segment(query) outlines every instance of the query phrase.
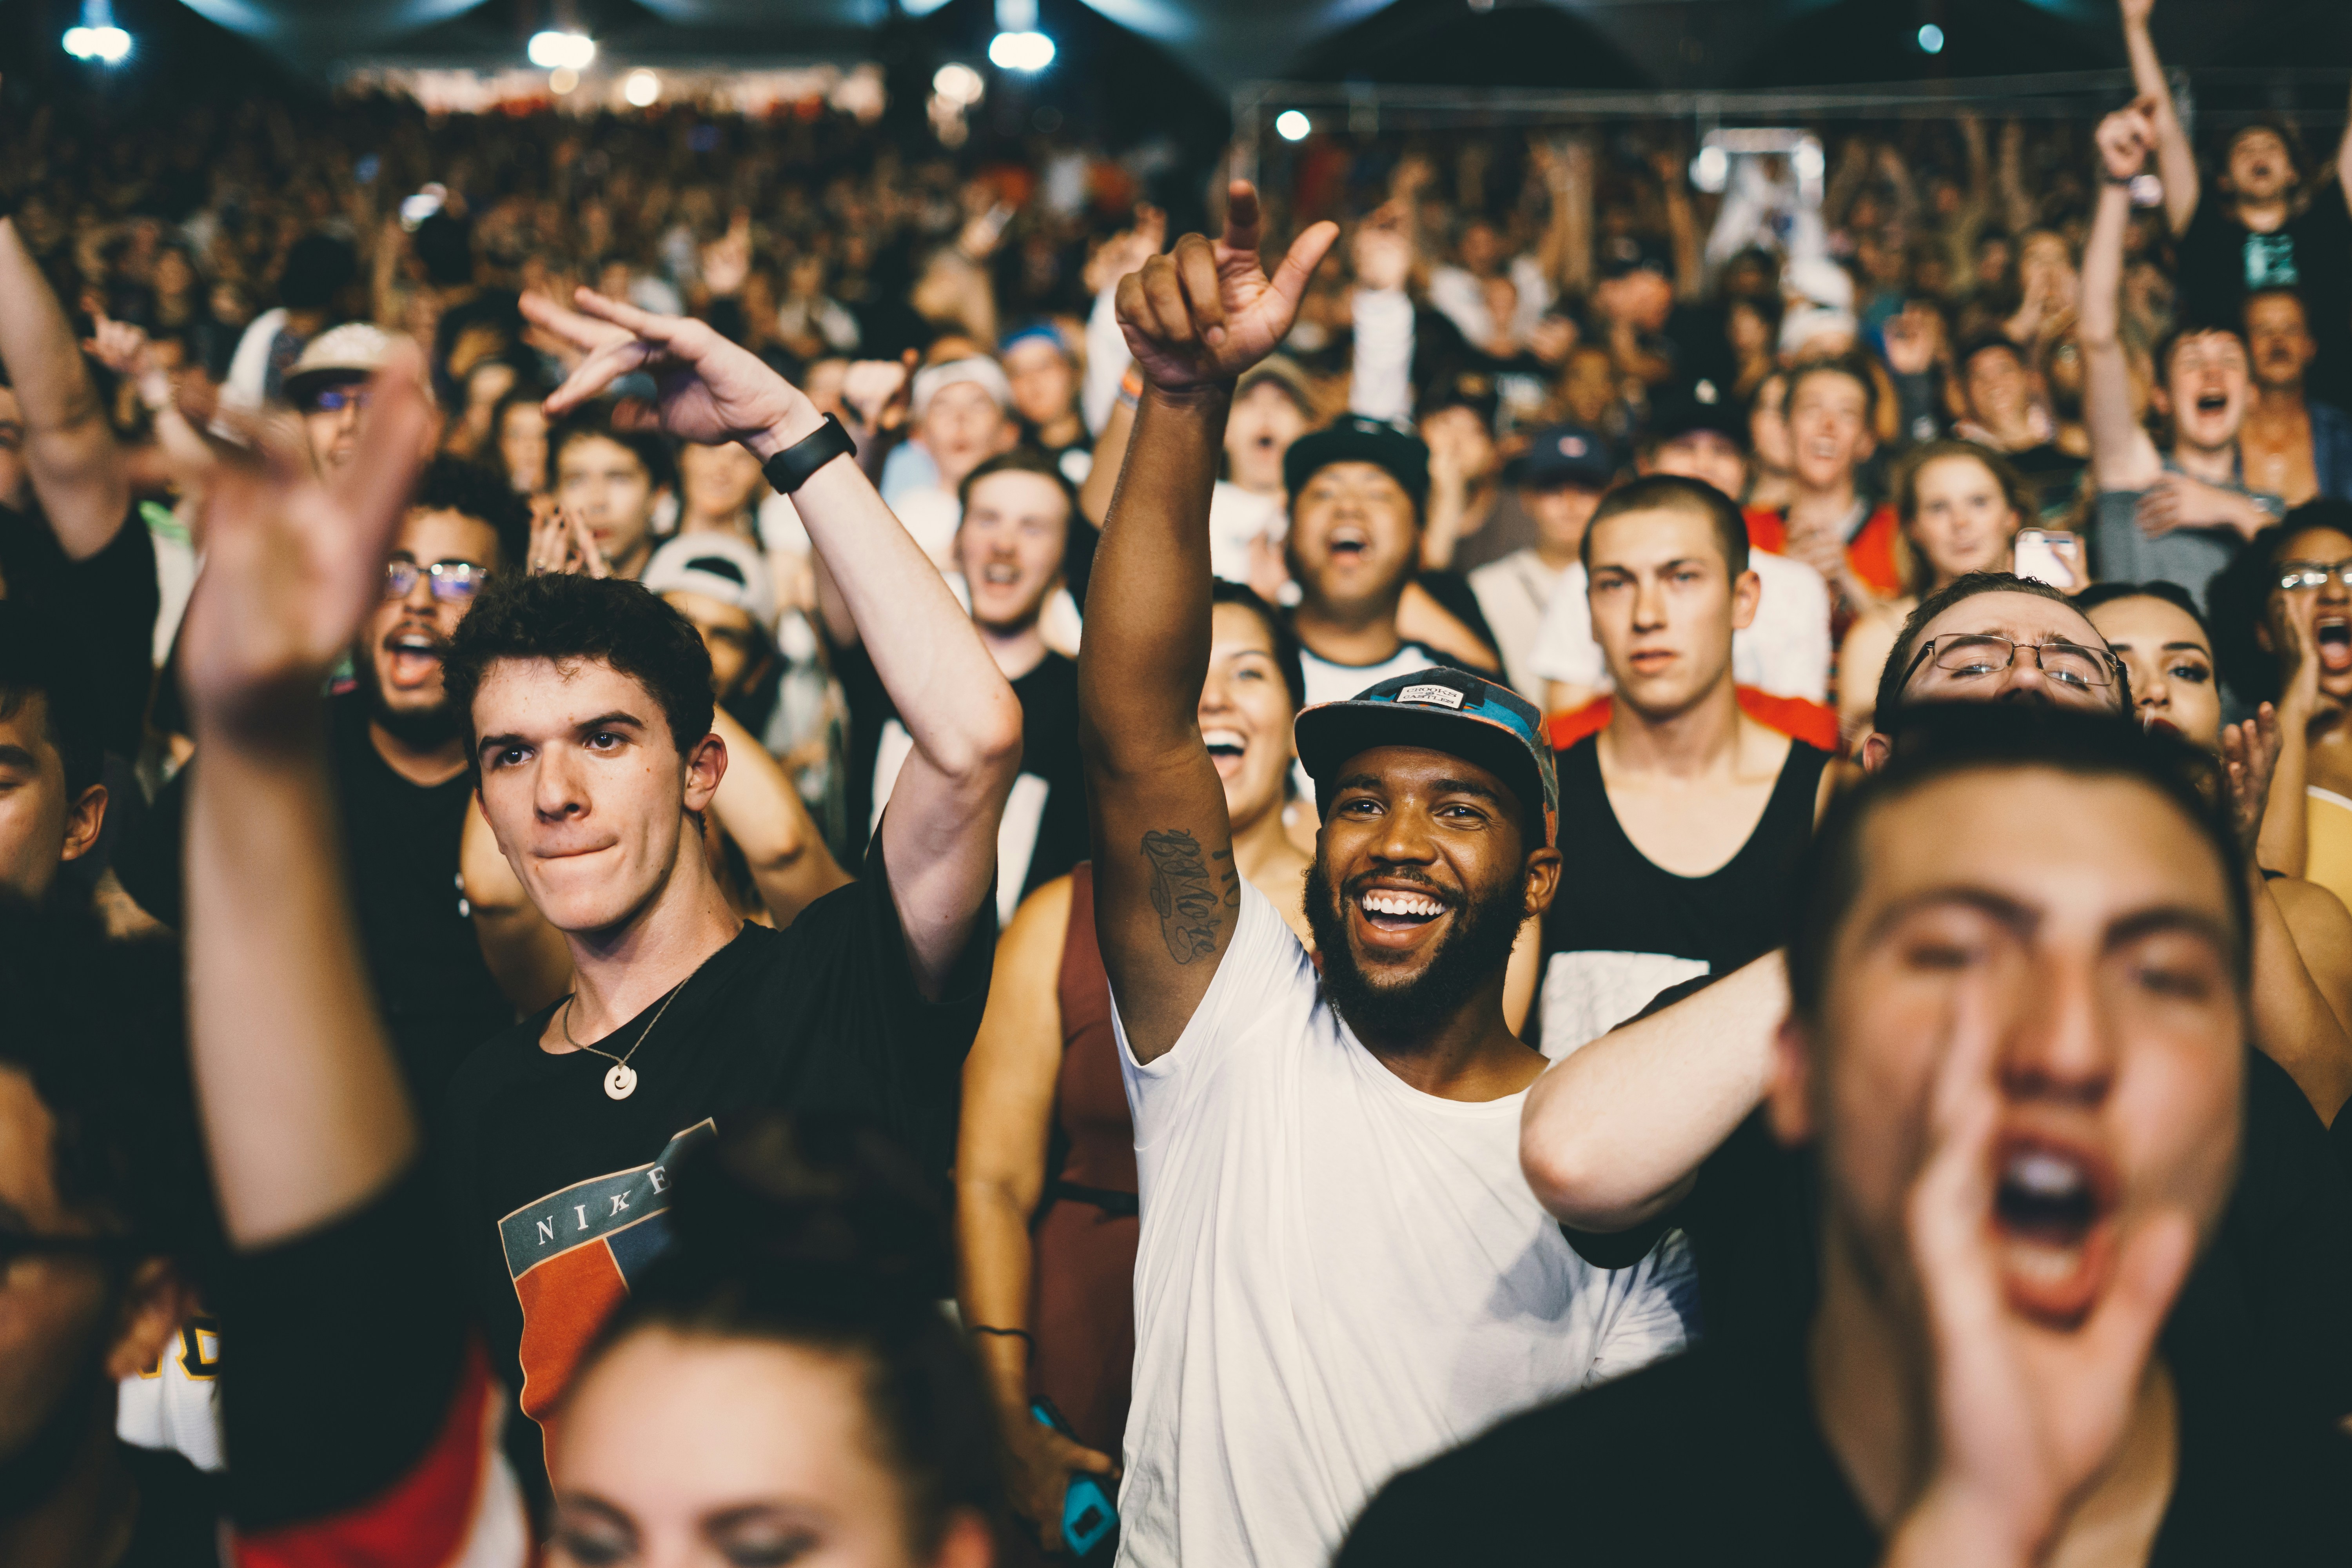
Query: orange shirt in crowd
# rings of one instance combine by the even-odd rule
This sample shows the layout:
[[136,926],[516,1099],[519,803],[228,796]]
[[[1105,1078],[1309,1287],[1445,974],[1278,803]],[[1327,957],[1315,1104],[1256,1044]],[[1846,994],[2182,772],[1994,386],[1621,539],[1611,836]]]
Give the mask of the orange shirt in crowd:
[[[1846,558],[1857,578],[1885,598],[1899,597],[1906,592],[1897,549],[1900,524],[1893,509],[1883,503],[1874,509],[1847,544]],[[1778,554],[1787,554],[1788,530],[1786,510],[1752,508],[1744,510],[1751,547]]]
[[[1839,728],[1835,709],[1805,699],[1779,695],[1747,686],[1738,686],[1735,693],[1742,712],[1764,726],[1836,755],[1839,751]],[[1562,752],[1606,726],[1613,711],[1613,696],[1603,695],[1580,707],[1551,715],[1547,721],[1548,736],[1555,752]]]

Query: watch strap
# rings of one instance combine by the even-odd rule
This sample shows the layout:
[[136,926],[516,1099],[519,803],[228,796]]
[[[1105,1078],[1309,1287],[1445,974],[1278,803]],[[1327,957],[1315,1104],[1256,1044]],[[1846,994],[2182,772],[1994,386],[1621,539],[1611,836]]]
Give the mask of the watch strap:
[[767,459],[761,469],[770,485],[780,494],[792,495],[815,472],[836,457],[856,454],[856,444],[835,416],[828,413],[818,429]]

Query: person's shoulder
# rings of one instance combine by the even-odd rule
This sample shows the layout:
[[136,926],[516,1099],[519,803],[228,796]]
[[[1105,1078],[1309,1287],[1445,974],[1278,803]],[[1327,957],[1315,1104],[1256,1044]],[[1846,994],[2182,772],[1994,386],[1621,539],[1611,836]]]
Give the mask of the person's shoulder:
[[559,998],[484,1040],[465,1057],[452,1074],[444,1096],[446,1120],[454,1126],[462,1124],[497,1091],[546,1054],[540,1049],[540,1038],[563,1001]]

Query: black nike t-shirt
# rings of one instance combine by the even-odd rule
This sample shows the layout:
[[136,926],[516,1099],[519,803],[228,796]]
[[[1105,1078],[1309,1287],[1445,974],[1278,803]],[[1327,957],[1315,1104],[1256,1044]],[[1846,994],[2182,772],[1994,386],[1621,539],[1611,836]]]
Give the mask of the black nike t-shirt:
[[815,901],[782,931],[750,923],[679,988],[596,1045],[628,1060],[636,1086],[625,1100],[606,1095],[611,1058],[587,1051],[550,1054],[538,1042],[554,1007],[521,1021],[484,1046],[460,1069],[445,1103],[437,1156],[493,1364],[528,1415],[543,1423],[602,1320],[668,1240],[664,1213],[676,1163],[738,1113],[772,1109],[856,1118],[896,1137],[944,1181],[952,1162],[961,1070],[985,1003],[996,925],[989,900],[936,1004],[922,1000],[876,835],[860,879]]
[[[353,692],[329,700],[329,747],[340,827],[362,954],[398,1056],[422,1111],[431,1114],[459,1065],[475,1047],[515,1021],[513,1011],[483,959],[460,883],[460,847],[473,785],[466,773],[432,786],[414,784],[390,768],[370,740],[365,701]],[[114,868],[128,894],[152,917],[176,929],[182,924],[184,829],[190,770],[202,764],[199,757],[171,782],[114,856]]]

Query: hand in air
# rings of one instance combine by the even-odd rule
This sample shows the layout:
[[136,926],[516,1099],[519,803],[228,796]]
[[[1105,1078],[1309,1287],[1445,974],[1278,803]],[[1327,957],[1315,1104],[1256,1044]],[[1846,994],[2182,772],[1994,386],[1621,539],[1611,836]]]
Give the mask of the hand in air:
[[1339,234],[1337,224],[1318,222],[1298,237],[1271,279],[1258,255],[1260,216],[1256,191],[1245,182],[1230,186],[1224,236],[1213,244],[1200,235],[1185,236],[1170,256],[1153,258],[1118,286],[1118,318],[1130,352],[1150,384],[1166,392],[1230,383],[1276,348],[1291,330],[1308,281]]
[[145,331],[136,324],[117,321],[101,314],[93,318],[93,336],[84,341],[83,348],[116,376],[134,376],[145,368],[149,341]]
[[2225,773],[2231,825],[2250,860],[2255,854],[2271,785],[2284,741],[2277,709],[2268,701],[2260,704],[2254,718],[2221,727],[2221,746]]
[[550,417],[562,415],[597,396],[623,376],[641,370],[651,375],[657,389],[653,407],[625,398],[614,417],[625,428],[659,429],[682,439],[709,446],[742,440],[762,458],[815,429],[821,422],[809,400],[759,358],[697,319],[656,314],[583,289],[575,291],[576,310],[529,291],[520,300],[526,319],[585,353],[583,360],[542,405]]
[[2127,181],[2138,175],[2158,142],[2151,103],[2144,99],[2105,116],[2097,127],[2095,138],[2105,175],[2112,181]]
[[1931,1091],[1927,1158],[1905,1204],[1910,1249],[1924,1299],[1934,1355],[1935,1463],[1927,1489],[1898,1528],[1889,1563],[2033,1563],[2040,1561],[2126,1437],[2155,1339],[2191,1260],[2194,1224],[2179,1209],[2160,1210],[2125,1236],[2105,1290],[2079,1324],[2053,1324],[2023,1314],[2008,1299],[1993,1230],[2000,1102],[1997,1086],[2002,1020],[1990,1016],[1986,985],[1964,981],[1955,996],[1943,1059]]
[[610,566],[583,519],[573,509],[559,506],[542,515],[535,516],[531,526],[526,568],[530,574],[581,574],[594,578],[610,577]]
[[216,444],[204,517],[206,558],[184,621],[180,643],[182,678],[190,705],[202,725],[260,740],[297,729],[318,702],[324,681],[383,592],[383,563],[424,458],[429,416],[419,351],[405,342],[395,348],[372,383],[372,397],[352,460],[331,481],[318,474],[298,427],[230,414],[244,445]]

